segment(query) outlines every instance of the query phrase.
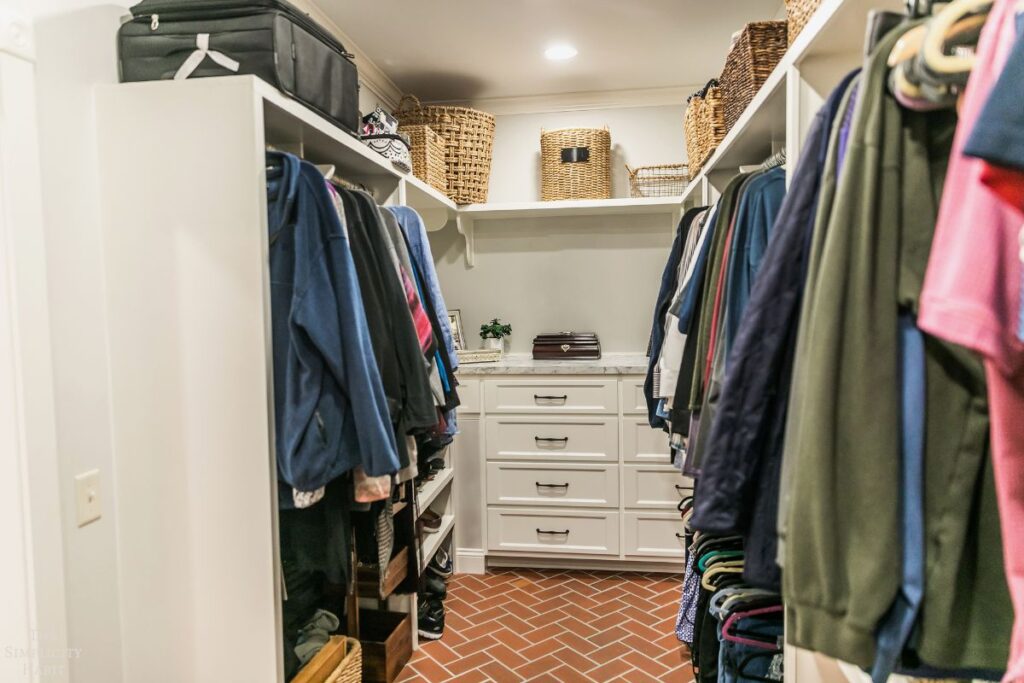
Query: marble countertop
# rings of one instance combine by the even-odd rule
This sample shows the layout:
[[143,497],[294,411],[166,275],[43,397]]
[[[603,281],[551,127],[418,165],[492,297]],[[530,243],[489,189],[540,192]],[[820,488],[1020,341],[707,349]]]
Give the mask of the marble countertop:
[[508,354],[499,361],[483,363],[461,364],[458,371],[458,376],[493,375],[548,374],[585,374],[630,375],[643,374],[647,372],[648,361],[645,355],[638,353],[605,353],[600,360],[534,360],[530,354]]

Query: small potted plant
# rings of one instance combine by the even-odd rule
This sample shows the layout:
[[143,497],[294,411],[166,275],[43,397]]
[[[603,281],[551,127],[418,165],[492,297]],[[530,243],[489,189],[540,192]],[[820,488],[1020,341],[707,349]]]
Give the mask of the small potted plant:
[[489,322],[480,326],[480,336],[483,340],[484,348],[490,349],[503,350],[504,346],[504,338],[510,335],[512,331],[511,325],[503,323],[497,317]]

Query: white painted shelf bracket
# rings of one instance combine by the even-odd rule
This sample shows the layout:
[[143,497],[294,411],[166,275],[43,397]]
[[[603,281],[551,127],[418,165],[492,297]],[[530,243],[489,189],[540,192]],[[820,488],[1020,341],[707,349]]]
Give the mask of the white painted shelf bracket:
[[459,214],[456,218],[456,225],[458,232],[465,238],[466,256],[466,262],[469,267],[475,267],[475,241],[474,237],[475,221],[471,218]]

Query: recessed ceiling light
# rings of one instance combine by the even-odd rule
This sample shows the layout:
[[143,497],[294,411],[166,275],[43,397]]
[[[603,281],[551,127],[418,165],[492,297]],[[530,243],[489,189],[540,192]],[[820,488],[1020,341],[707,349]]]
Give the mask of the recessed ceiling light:
[[546,58],[553,61],[562,61],[570,59],[576,56],[578,53],[577,49],[568,44],[556,44],[547,48],[544,53]]

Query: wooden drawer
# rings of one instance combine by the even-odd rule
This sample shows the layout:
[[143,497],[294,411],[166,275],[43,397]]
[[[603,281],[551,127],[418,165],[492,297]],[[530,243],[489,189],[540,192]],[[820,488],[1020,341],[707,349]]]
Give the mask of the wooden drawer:
[[625,512],[623,518],[625,545],[625,556],[668,557],[685,557],[684,526],[679,514],[674,512]]
[[487,417],[485,438],[486,460],[518,460],[564,462],[586,461],[618,462],[618,419],[614,417],[539,417]]
[[622,431],[623,435],[622,446],[623,460],[628,461],[664,465],[671,464],[670,456],[669,435],[660,429],[652,429],[646,418],[623,417],[622,424]]
[[614,379],[575,380],[488,379],[484,384],[484,405],[487,413],[587,413],[616,414],[618,410],[618,382]]
[[600,507],[617,507],[619,499],[618,465],[563,464],[490,462],[487,465],[487,504],[514,505],[546,505]]
[[682,476],[678,470],[671,466],[632,464],[624,464],[622,467],[624,508],[639,508],[674,509],[683,497],[692,493],[692,480]]
[[467,378],[465,379],[460,379],[457,389],[461,404],[457,409],[459,413],[472,414],[479,414],[481,411],[481,380],[474,378]]
[[647,404],[643,389],[645,377],[629,377],[623,379],[620,383],[620,404],[622,407],[622,412],[627,415],[638,414],[647,415]]
[[488,541],[490,551],[504,551],[563,554],[619,555],[619,513],[613,512],[489,507],[488,512]]

